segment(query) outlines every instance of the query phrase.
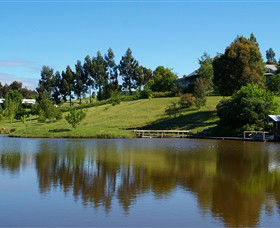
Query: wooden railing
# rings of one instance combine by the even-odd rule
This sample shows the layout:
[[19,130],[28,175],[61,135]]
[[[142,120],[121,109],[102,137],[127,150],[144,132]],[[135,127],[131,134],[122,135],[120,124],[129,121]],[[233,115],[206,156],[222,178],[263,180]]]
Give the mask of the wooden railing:
[[157,138],[172,137],[181,138],[186,137],[190,135],[190,131],[186,130],[133,130],[134,134],[135,132],[137,136],[143,138],[150,138],[157,137]]

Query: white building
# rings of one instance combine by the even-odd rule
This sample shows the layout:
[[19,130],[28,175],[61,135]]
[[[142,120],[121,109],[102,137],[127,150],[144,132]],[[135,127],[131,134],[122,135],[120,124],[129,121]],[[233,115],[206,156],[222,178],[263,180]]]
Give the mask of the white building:
[[[35,104],[36,102],[36,100],[34,99],[22,99],[22,104]],[[4,103],[5,99],[4,98],[0,98],[0,104],[3,103]]]

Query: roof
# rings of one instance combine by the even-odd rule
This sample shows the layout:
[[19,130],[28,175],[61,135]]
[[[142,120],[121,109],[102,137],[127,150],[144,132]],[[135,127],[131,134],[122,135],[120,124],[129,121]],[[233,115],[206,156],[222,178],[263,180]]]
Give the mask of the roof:
[[191,77],[199,75],[198,74],[198,70],[195,70],[195,71],[185,76],[186,77]]
[[267,70],[269,70],[275,72],[277,71],[277,65],[273,64],[266,64],[266,66],[265,66]]
[[280,122],[280,115],[268,115],[269,118],[275,122]]

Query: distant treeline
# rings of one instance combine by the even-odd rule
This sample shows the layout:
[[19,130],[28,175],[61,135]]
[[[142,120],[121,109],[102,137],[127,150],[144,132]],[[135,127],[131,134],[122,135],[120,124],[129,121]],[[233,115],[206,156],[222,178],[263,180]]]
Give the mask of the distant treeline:
[[[158,92],[164,92],[176,90],[175,82],[178,78],[176,74],[170,69],[160,66],[153,71],[139,64],[132,54],[132,50],[128,48],[124,56],[123,55],[118,65],[115,60],[115,56],[112,49],[108,49],[107,53],[103,56],[99,50],[94,57],[86,56],[83,63],[79,60],[75,63],[75,69],[71,69],[68,65],[65,70],[61,72],[56,72],[51,68],[47,66],[43,66],[41,73],[41,78],[37,90],[39,97],[44,95],[45,96],[50,97],[58,104],[62,101],[70,100],[70,104],[75,95],[79,99],[89,93],[92,98],[93,91],[97,91],[96,96],[98,100],[103,100],[112,97],[113,95],[122,91],[127,91],[127,95],[132,95],[133,91],[147,89]],[[120,77],[122,80],[122,84],[120,84]]]
[[0,98],[5,98],[9,91],[10,91],[14,90],[19,91],[23,98],[35,98],[37,97],[37,93],[36,91],[25,88],[22,87],[22,83],[17,81],[15,81],[10,84],[11,85],[6,84],[3,86],[0,81]]

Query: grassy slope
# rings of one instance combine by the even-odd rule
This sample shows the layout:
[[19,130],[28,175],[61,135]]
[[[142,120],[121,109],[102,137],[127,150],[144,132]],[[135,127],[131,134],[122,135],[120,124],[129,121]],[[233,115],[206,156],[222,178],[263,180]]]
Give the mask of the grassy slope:
[[0,128],[14,128],[17,130],[11,134],[12,136],[31,137],[80,137],[113,138],[128,138],[134,136],[129,129],[189,129],[195,133],[200,132],[207,128],[215,126],[218,119],[215,110],[216,104],[220,101],[221,97],[208,97],[206,106],[199,110],[195,109],[189,110],[183,113],[181,116],[172,118],[165,115],[165,109],[173,101],[179,100],[176,98],[161,98],[132,101],[128,102],[124,102],[117,106],[107,105],[100,106],[87,109],[87,114],[86,118],[76,129],[72,130],[64,119],[54,123],[38,123],[35,119],[28,123],[26,128],[20,121],[11,124],[4,122],[0,122]]

